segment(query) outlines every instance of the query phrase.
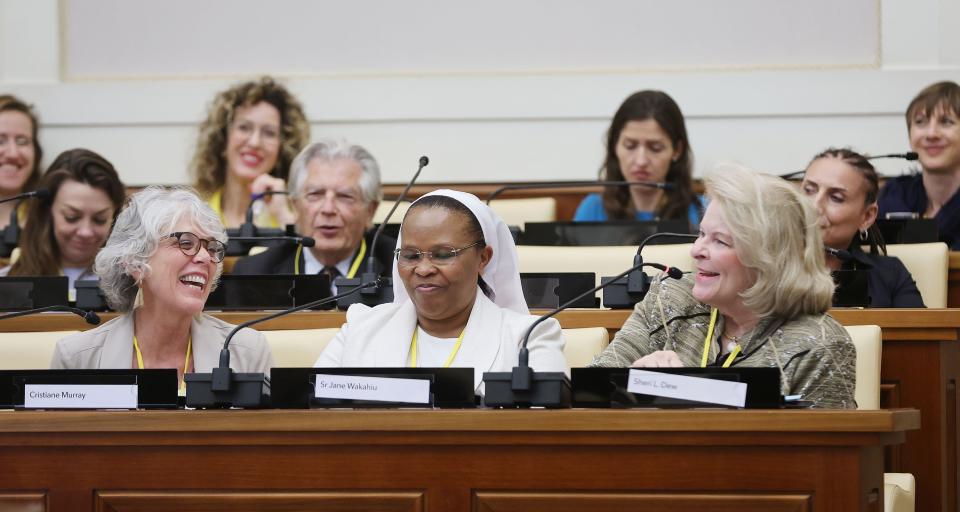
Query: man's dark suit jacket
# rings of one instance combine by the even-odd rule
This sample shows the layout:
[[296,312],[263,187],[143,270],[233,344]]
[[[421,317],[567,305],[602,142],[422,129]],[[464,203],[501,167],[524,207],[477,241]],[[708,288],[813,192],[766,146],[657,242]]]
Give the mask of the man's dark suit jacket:
[[[297,245],[292,244],[285,245],[271,248],[261,253],[238,260],[231,274],[244,275],[263,275],[294,274],[294,263]],[[396,244],[396,239],[381,235],[374,250],[374,255],[377,266],[378,273],[387,277],[391,276],[393,261],[393,254]],[[365,238],[369,249],[374,230],[366,232]],[[305,261],[302,254],[299,263],[299,273],[304,273]],[[364,258],[357,276],[364,271],[368,254]],[[356,257],[355,251],[352,257]]]

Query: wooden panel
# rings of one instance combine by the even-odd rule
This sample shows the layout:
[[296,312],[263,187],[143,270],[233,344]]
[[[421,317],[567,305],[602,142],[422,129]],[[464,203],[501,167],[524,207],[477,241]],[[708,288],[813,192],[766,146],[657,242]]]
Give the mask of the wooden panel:
[[527,492],[497,492],[481,491],[474,494],[474,509],[478,512],[686,512],[805,512],[811,510],[811,496],[800,494],[732,494],[638,493],[587,493],[565,492],[549,493]]
[[152,491],[99,491],[94,494],[95,511],[100,512],[165,512],[174,510],[181,512],[298,512],[306,510],[322,510],[326,512],[355,512],[359,511],[382,512],[414,512],[424,510],[424,497],[421,491],[401,492],[363,492],[359,491],[339,492],[202,492]]
[[27,491],[22,492],[16,491],[0,491],[0,511],[5,512],[45,512],[47,509],[47,496],[45,492]]

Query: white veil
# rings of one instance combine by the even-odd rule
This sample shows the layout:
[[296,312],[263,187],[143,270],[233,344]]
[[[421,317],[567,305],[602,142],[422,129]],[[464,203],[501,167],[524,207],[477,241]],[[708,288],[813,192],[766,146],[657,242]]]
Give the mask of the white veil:
[[[421,197],[426,197],[439,195],[449,197],[463,204],[470,210],[480,223],[486,245],[492,248],[493,252],[492,258],[485,268],[481,277],[490,290],[489,298],[499,306],[524,314],[529,314],[520,283],[517,251],[511,234],[506,224],[494,211],[472,194],[448,189],[438,189]],[[398,273],[395,261],[392,274],[393,280],[394,303],[401,304],[410,300]],[[402,243],[401,234],[397,241],[397,247],[401,247]]]

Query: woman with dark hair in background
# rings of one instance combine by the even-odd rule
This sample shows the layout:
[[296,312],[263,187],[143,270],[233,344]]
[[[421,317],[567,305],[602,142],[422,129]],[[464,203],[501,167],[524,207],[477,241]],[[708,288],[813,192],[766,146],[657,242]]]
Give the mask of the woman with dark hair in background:
[[[252,196],[262,194],[267,191],[285,191],[290,164],[303,147],[309,142],[309,126],[300,103],[287,89],[267,76],[258,80],[240,83],[218,94],[210,105],[207,118],[200,126],[198,142],[191,164],[194,186],[220,216],[226,227],[235,228],[244,222],[246,212],[252,201]],[[273,197],[268,195],[262,198],[268,209],[255,219],[255,224],[277,227],[295,223],[296,216],[285,197]]]
[[693,156],[681,110],[671,97],[662,91],[647,90],[636,93],[627,98],[615,113],[608,132],[605,161],[599,179],[607,181],[652,182],[669,184],[668,190],[642,186],[616,187],[606,188],[602,194],[590,194],[581,203],[574,217],[575,221],[600,221],[620,219],[653,220],[687,219],[692,227],[697,226],[703,214],[703,203],[692,190],[692,174]]
[[[828,247],[847,250],[852,260],[844,262],[833,255],[827,255],[826,263],[831,270],[852,269],[870,269],[868,288],[871,307],[924,307],[923,300],[910,273],[898,258],[887,256],[884,241],[875,223],[877,215],[878,177],[873,165],[862,155],[849,149],[829,148],[814,157],[805,171],[802,187],[803,193],[812,200],[820,216],[820,225],[824,243]],[[865,253],[860,247],[869,242],[871,252]]]
[[[13,95],[0,95],[0,198],[12,197],[23,192],[35,189],[40,177],[40,167],[42,156],[42,150],[38,140],[38,120],[30,106]],[[0,230],[9,224],[11,213],[16,206],[16,202],[0,203]],[[21,217],[21,224],[25,220]]]
[[51,192],[48,197],[35,199],[29,205],[27,212],[29,220],[23,230],[20,242],[20,256],[9,269],[10,276],[67,276],[72,297],[75,281],[79,279],[97,279],[91,268],[95,257],[108,238],[114,221],[125,199],[125,188],[113,166],[97,153],[84,149],[72,149],[60,154],[39,181],[38,186]]

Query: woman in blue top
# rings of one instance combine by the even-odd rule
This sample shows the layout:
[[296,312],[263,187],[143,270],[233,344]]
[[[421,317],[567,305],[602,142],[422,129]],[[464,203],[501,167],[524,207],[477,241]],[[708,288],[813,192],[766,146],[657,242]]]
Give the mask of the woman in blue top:
[[614,115],[608,132],[606,157],[599,179],[607,181],[656,182],[669,184],[668,190],[640,186],[607,188],[602,194],[590,194],[581,202],[574,217],[574,221],[600,221],[620,219],[653,220],[688,219],[692,229],[698,225],[703,214],[703,201],[693,193],[691,177],[693,158],[682,113],[672,98],[662,91],[644,90],[633,94],[625,100]]

